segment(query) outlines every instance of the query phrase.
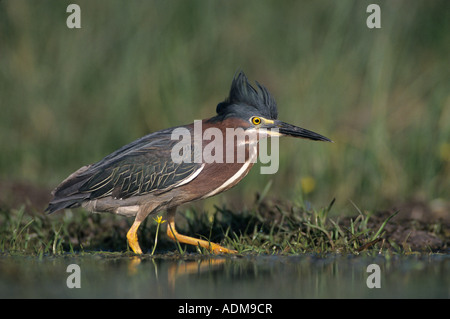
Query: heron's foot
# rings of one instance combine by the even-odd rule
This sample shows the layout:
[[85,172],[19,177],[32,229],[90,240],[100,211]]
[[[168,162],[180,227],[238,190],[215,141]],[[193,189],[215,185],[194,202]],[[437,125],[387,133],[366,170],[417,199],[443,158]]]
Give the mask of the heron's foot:
[[207,248],[211,253],[218,254],[224,253],[229,254],[235,254],[238,252],[235,250],[226,248],[219,245],[218,244],[209,242],[208,245],[209,246],[204,248]]
[[225,253],[230,254],[234,254],[238,251],[223,247],[218,244],[207,241],[200,239],[195,238],[180,234],[175,230],[175,225],[173,221],[168,223],[167,230],[167,236],[174,241],[195,246],[199,246],[208,250],[214,254],[221,254]]
[[127,234],[127,237],[128,243],[133,252],[137,254],[142,254],[142,251],[139,245],[137,235],[137,230],[141,222],[135,221],[130,229]]
[[235,254],[238,252],[235,250],[229,249],[221,246],[215,243],[210,242],[205,240],[195,238],[180,234],[176,231],[175,224],[175,217],[176,209],[175,207],[168,210],[167,219],[168,219],[167,228],[167,233],[168,237],[174,241],[195,246],[199,246],[208,250],[214,254],[221,254],[225,253],[230,254]]

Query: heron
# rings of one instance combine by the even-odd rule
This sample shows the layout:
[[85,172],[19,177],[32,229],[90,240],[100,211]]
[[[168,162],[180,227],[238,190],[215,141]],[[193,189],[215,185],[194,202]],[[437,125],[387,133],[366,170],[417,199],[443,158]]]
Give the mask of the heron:
[[[175,218],[177,207],[183,204],[207,198],[228,190],[240,182],[248,173],[254,164],[258,151],[258,143],[262,138],[286,136],[312,140],[332,142],[329,138],[309,130],[283,122],[278,119],[278,109],[274,98],[264,86],[256,82],[256,89],[242,71],[234,75],[228,97],[216,106],[216,115],[200,121],[200,135],[195,132],[195,123],[170,128],[151,133],[122,147],[94,164],[83,166],[63,180],[52,192],[53,197],[46,209],[48,213],[70,208],[82,207],[91,212],[106,212],[135,218],[126,236],[129,246],[135,254],[142,254],[137,235],[138,228],[147,217],[162,211],[167,211],[167,234],[169,238],[180,243],[202,247],[213,253],[236,253],[237,251],[206,240],[195,238],[178,233],[175,226]],[[198,155],[210,145],[210,140],[196,139],[195,135],[203,136],[208,130],[225,135],[230,129],[243,131],[247,137],[252,133],[254,137],[228,144],[222,140],[222,145],[216,143],[216,152],[223,150],[219,156],[222,160],[211,161]],[[184,152],[173,151],[181,141],[173,138],[174,132],[189,132],[193,137],[185,142]],[[239,147],[245,156],[240,160],[225,160],[231,151],[238,153]],[[175,159],[174,154],[181,155]]]

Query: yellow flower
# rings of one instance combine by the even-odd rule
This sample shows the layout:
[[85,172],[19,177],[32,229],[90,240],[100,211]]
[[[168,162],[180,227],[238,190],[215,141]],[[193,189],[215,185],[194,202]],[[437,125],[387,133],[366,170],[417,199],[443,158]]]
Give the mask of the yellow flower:
[[162,216],[158,216],[157,218],[153,218],[154,220],[157,224],[161,224],[167,221],[163,220],[162,221]]
[[160,224],[164,223],[165,221],[164,219],[163,221],[161,216],[156,217],[158,218],[153,218],[154,220],[157,224],[157,228],[155,236],[155,241],[153,249],[151,255],[153,256],[154,253],[157,245],[158,240],[158,236]]
[[316,183],[314,178],[310,176],[307,176],[300,179],[301,187],[302,190],[304,194],[308,194],[312,192],[315,188]]

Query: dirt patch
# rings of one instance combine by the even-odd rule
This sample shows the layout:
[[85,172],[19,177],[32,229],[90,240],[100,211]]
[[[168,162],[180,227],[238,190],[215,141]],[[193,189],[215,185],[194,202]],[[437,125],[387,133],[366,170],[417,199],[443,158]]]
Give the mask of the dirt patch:
[[[400,246],[406,251],[440,251],[448,249],[450,242],[450,225],[444,219],[432,219],[427,217],[428,221],[426,222],[422,220],[409,217],[415,212],[411,211],[402,211],[387,223],[384,229],[386,233],[383,237],[389,241],[395,243]],[[371,217],[368,226],[377,230],[382,224],[393,212],[380,212]]]
[[[367,228],[372,230],[371,235],[380,228],[387,218],[397,212],[398,212],[385,226],[383,230],[384,247],[389,247],[395,245],[401,247],[404,251],[435,252],[449,252],[450,246],[450,203],[441,199],[437,199],[427,203],[423,201],[412,200],[400,204],[388,211],[381,211],[370,214],[367,224]],[[273,207],[281,207],[282,210],[290,212],[297,211],[293,206],[273,199],[265,200],[259,205],[259,213],[268,224],[282,222],[283,215]],[[356,215],[349,217],[340,217],[338,223],[342,229],[349,229],[351,221],[356,219]],[[337,217],[329,217],[336,221]]]

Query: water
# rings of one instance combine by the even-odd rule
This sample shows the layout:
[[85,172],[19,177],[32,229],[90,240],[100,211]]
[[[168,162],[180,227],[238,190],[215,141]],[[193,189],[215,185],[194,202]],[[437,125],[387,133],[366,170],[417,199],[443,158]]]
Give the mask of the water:
[[[0,255],[0,298],[233,298],[424,298],[450,298],[450,255],[395,256],[391,257],[335,256],[320,257],[311,255],[283,256],[203,257],[198,255],[145,257],[141,258],[109,253],[103,253],[39,258],[35,257]],[[366,279],[374,273],[366,271],[369,264],[379,265],[379,281],[381,288],[368,288]],[[82,288],[67,288],[67,278],[75,273],[66,271],[69,264],[79,265],[79,282]],[[71,284],[77,280],[69,280]]]

